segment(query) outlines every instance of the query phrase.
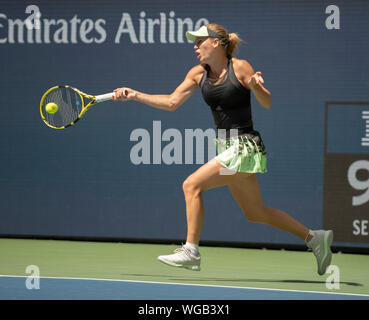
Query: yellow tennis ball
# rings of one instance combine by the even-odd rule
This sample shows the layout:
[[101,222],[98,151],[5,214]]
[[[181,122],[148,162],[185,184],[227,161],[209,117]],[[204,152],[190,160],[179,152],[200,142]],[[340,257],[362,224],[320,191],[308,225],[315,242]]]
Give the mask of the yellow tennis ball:
[[53,114],[57,112],[58,111],[58,107],[57,104],[53,103],[48,103],[45,108],[45,109],[48,113]]

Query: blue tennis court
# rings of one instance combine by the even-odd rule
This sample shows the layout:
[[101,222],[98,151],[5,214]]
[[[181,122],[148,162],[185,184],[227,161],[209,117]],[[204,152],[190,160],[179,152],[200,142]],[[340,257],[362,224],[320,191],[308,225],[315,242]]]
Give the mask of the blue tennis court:
[[357,294],[344,294],[306,291],[272,289],[206,285],[198,285],[137,281],[118,280],[69,278],[40,278],[39,283],[39,289],[27,289],[25,282],[27,277],[13,276],[0,276],[0,299],[7,300],[80,300],[352,300],[369,300],[369,295]]

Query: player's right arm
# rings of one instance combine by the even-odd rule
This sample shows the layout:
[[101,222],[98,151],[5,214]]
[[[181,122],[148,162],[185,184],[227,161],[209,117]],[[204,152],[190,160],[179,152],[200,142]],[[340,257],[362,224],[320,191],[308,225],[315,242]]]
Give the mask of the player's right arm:
[[[201,78],[204,72],[204,67],[200,65],[197,65],[190,70],[187,74],[184,80],[171,94],[165,95],[158,95],[148,94],[124,87],[115,89],[115,97],[113,97],[113,100],[123,100],[121,101],[133,100],[147,105],[155,108],[164,110],[169,111],[174,111],[180,107],[196,90],[201,80]],[[125,91],[126,96],[122,95]]]

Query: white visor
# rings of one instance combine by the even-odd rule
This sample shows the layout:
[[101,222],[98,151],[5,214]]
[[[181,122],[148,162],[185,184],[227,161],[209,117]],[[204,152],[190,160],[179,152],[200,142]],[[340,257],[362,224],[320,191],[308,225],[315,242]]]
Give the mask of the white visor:
[[187,31],[186,34],[186,38],[191,41],[195,41],[197,37],[209,37],[221,39],[223,38],[220,35],[213,31],[209,29],[204,25],[196,31]]

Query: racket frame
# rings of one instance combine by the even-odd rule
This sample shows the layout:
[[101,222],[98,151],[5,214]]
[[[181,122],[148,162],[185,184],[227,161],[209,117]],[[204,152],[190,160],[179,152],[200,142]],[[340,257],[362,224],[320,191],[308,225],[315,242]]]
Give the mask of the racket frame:
[[[59,85],[50,88],[45,92],[41,99],[40,104],[40,111],[41,117],[45,124],[51,128],[56,129],[64,129],[68,127],[73,126],[87,111],[91,107],[95,104],[98,103],[110,100],[114,97],[114,92],[109,93],[95,96],[87,94],[76,88],[72,87],[68,85]],[[45,116],[43,112],[43,105],[47,95],[53,90],[57,89],[59,88],[68,88],[73,90],[80,96],[81,100],[82,108],[77,118],[71,123],[64,126],[57,127],[52,125],[48,123]],[[85,104],[84,98],[91,99],[91,100],[86,106]]]

